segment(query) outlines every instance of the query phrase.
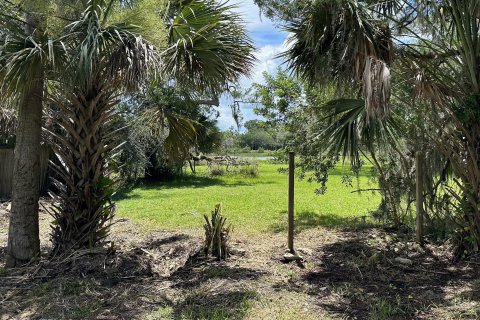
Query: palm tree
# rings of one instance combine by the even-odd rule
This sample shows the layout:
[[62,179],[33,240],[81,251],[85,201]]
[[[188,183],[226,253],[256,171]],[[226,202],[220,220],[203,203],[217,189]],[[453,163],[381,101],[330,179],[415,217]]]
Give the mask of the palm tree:
[[[368,154],[378,171],[382,173],[382,168],[376,157],[377,150],[386,148],[397,142],[396,125],[390,107],[391,83],[390,70],[392,66],[394,50],[393,39],[388,22],[378,16],[379,11],[385,14],[394,12],[398,8],[395,1],[380,1],[362,2],[355,0],[326,1],[318,0],[304,4],[300,15],[287,22],[286,30],[290,32],[289,49],[283,54],[290,70],[308,83],[313,90],[317,88],[328,90],[334,85],[336,89],[336,96],[342,97],[333,100],[320,107],[313,108],[314,113],[323,125],[327,119],[328,125],[311,128],[313,137],[326,146],[324,152],[336,159],[340,154],[344,159],[349,158],[353,168],[359,168],[363,158]],[[380,174],[380,183],[382,187],[382,198],[390,200],[394,209],[394,220],[396,225],[400,224],[393,199],[395,199],[384,180],[384,175]],[[320,176],[324,178],[325,172]]]
[[12,202],[10,219],[6,266],[13,267],[25,264],[39,255],[40,249],[38,218],[38,209],[40,174],[40,144],[44,87],[44,75],[46,66],[49,62],[47,58],[45,30],[45,9],[49,7],[47,1],[24,1],[22,6],[16,6],[4,0],[0,4],[0,30],[4,43],[0,48],[0,77],[2,84],[3,99],[8,100],[4,103],[17,103],[18,109],[14,165]]
[[174,80],[180,85],[192,92],[215,96],[224,91],[228,88],[228,84],[237,82],[242,75],[248,74],[255,59],[252,53],[254,48],[251,40],[248,36],[240,16],[232,12],[233,6],[211,0],[189,0],[185,1],[172,1],[166,14],[166,21],[168,36],[168,47],[162,54],[165,75]]
[[114,126],[115,107],[122,93],[135,90],[144,83],[151,72],[159,65],[158,51],[154,45],[140,36],[138,27],[123,23],[109,23],[112,1],[97,1],[91,0],[80,19],[66,27],[63,40],[67,53],[63,74],[56,77],[58,81],[52,83],[49,99],[56,109],[52,110],[52,116],[55,120],[56,128],[48,131],[56,155],[60,161],[51,164],[58,178],[53,181],[57,191],[54,197],[55,205],[51,212],[55,219],[52,229],[53,254],[75,249],[92,247],[106,237],[109,225],[114,212],[114,205],[110,202],[113,191],[107,159],[118,146],[118,128]]
[[[388,123],[390,91],[390,68],[395,57],[398,76],[410,85],[410,94],[405,100],[396,95],[396,103],[414,113],[418,112],[411,100],[429,107],[429,112],[420,115],[428,124],[422,129],[429,141],[435,145],[436,150],[449,160],[456,177],[454,181],[461,192],[449,187],[450,193],[456,200],[457,222],[460,226],[462,241],[461,249],[480,251],[480,114],[479,110],[480,100],[480,39],[479,2],[464,0],[418,1],[399,0],[362,2],[354,0],[326,1],[318,0],[309,5],[300,17],[290,20],[287,28],[292,34],[292,45],[285,55],[292,70],[315,84],[333,80],[338,81],[339,89],[352,86],[363,93],[354,97],[362,98],[366,114]],[[350,130],[358,117],[347,120],[347,109],[337,108],[337,113],[333,112],[334,117],[343,116],[344,121],[338,121],[323,133],[330,134],[330,141],[340,144],[350,155],[358,154],[356,140],[359,129]],[[366,135],[366,140],[371,146],[375,136]],[[396,34],[389,29],[396,30]]]
[[[73,249],[86,248],[99,244],[107,236],[110,221],[114,213],[114,207],[111,201],[113,186],[107,160],[119,145],[118,130],[114,125],[115,107],[122,94],[139,89],[156,70],[164,77],[181,83],[186,80],[193,90],[215,95],[226,82],[237,80],[240,74],[248,72],[253,60],[251,43],[241,37],[246,37],[244,29],[238,25],[237,16],[232,14],[229,21],[228,7],[211,2],[173,2],[170,6],[169,17],[176,22],[169,26],[170,33],[165,50],[160,54],[159,48],[140,36],[142,29],[127,23],[111,23],[111,14],[127,10],[135,10],[135,6],[119,6],[110,11],[112,1],[91,0],[81,18],[67,27],[64,40],[69,53],[64,74],[60,81],[53,84],[51,100],[58,109],[55,116],[57,129],[49,131],[60,163],[52,165],[59,178],[55,183],[57,190],[56,205],[52,212],[55,219],[53,229],[54,253],[59,253]],[[181,131],[186,122],[168,118],[172,132]],[[231,46],[236,40],[236,47]]]
[[[218,96],[231,84],[237,82],[241,75],[248,74],[254,61],[252,44],[246,33],[240,17],[232,12],[233,7],[210,0],[204,1],[172,1],[167,7],[165,14],[168,46],[162,53],[164,79],[173,80],[175,84],[177,94],[187,103],[197,105],[218,105]],[[169,158],[182,160],[188,157],[191,149],[204,127],[182,115],[171,111],[152,100],[146,99],[144,104],[149,106],[140,119],[152,135],[159,135],[159,131],[167,129],[170,133],[164,142],[164,149],[168,154]],[[151,89],[155,88],[161,81],[155,80]],[[149,96],[154,90],[144,95]]]
[[[390,80],[390,69],[392,61],[393,47],[391,32],[387,22],[376,18],[372,9],[374,5],[354,0],[345,0],[333,1],[315,0],[304,7],[300,16],[288,21],[286,29],[291,35],[289,39],[289,49],[283,54],[290,69],[313,85],[336,83],[340,92],[349,94],[361,92],[360,96],[365,102],[367,115],[380,118],[389,116]],[[384,4],[386,1],[377,1]],[[388,7],[387,11],[394,10]]]

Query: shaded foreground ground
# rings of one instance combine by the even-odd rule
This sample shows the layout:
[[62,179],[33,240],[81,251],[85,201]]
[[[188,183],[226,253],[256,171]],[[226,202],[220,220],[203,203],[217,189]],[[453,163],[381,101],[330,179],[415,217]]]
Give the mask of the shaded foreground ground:
[[[218,262],[199,255],[190,256],[202,245],[202,235],[193,231],[186,232],[160,231],[143,234],[127,219],[118,219],[113,231],[114,249],[79,253],[60,261],[41,264],[24,270],[8,271],[2,269],[5,257],[6,235],[6,216],[4,212],[0,217],[0,319],[345,319],[480,319],[480,284],[478,260],[454,264],[449,261],[448,246],[427,245],[425,249],[420,248],[400,234],[387,234],[384,230],[371,228],[343,230],[320,228],[307,229],[298,234],[296,243],[305,259],[302,264],[286,264],[279,261],[285,250],[284,233],[271,233],[243,238],[241,234],[233,234],[234,255],[226,262]],[[42,214],[42,237],[47,240],[48,220],[46,214]],[[395,261],[397,257],[409,258],[413,264],[402,264]]]

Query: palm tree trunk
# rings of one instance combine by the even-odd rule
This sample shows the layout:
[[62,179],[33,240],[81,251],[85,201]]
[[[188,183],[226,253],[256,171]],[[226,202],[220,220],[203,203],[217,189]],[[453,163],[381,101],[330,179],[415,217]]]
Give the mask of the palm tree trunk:
[[55,219],[55,223],[52,228],[53,254],[62,254],[71,250],[90,248],[101,243],[108,234],[110,223],[114,213],[114,206],[110,200],[113,193],[112,182],[109,178],[109,171],[107,160],[119,142],[114,132],[113,120],[115,116],[114,107],[116,100],[113,90],[105,86],[93,84],[88,90],[74,94],[70,94],[66,97],[58,97],[56,101],[61,110],[54,121],[62,130],[56,133],[51,132],[54,142],[53,147],[62,165],[50,165],[57,175],[58,180],[54,179],[54,184],[58,191],[54,197],[55,203],[49,211]]
[[[16,142],[14,160],[14,171],[12,199],[9,227],[6,267],[16,267],[27,263],[39,255],[40,251],[38,207],[40,184],[40,145],[42,121],[43,91],[44,83],[43,70],[41,66],[32,74],[34,78],[28,86],[23,90],[18,112],[18,123],[16,135]],[[25,28],[26,34],[33,34],[39,24],[39,18],[29,13],[26,18],[27,23]]]
[[26,263],[39,255],[40,249],[38,207],[40,183],[40,148],[43,90],[44,80],[40,77],[33,81],[32,85],[25,91],[19,107],[18,116],[18,125],[16,135],[16,143],[14,159],[14,168],[12,200],[9,229],[6,267],[16,267]]

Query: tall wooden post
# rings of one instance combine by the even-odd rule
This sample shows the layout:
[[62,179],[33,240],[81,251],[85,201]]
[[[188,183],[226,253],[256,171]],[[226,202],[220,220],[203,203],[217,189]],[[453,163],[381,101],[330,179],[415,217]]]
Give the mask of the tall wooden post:
[[294,246],[294,178],[295,160],[295,156],[294,152],[289,152],[289,166],[288,189],[288,250],[293,254],[295,253]]
[[424,231],[424,209],[423,205],[424,201],[423,196],[423,184],[424,176],[423,171],[424,159],[424,155],[422,151],[417,151],[416,154],[416,236],[417,242],[421,245],[423,245]]

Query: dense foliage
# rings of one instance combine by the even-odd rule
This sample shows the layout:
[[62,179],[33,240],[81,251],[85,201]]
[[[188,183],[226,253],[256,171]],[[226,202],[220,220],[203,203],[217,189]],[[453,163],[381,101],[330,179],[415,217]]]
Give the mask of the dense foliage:
[[[51,212],[55,219],[52,228],[54,254],[99,245],[107,235],[114,212],[112,197],[116,180],[122,175],[122,165],[118,165],[118,154],[124,141],[130,146],[130,155],[119,154],[129,166],[130,156],[163,158],[170,162],[183,160],[192,148],[213,149],[218,143],[218,130],[201,105],[212,105],[229,84],[238,80],[241,75],[248,74],[254,61],[252,44],[238,15],[234,13],[231,6],[213,1],[176,1],[142,0],[134,1],[100,0],[77,1],[68,5],[64,1],[40,1],[1,1],[0,38],[0,70],[2,105],[18,106],[15,182],[9,236],[9,266],[21,265],[38,256],[39,248],[38,225],[38,159],[43,106],[45,105],[50,125],[42,125],[48,141],[54,149],[56,158],[51,165],[55,172],[53,193],[55,204]],[[131,106],[134,101],[139,102],[136,109],[123,114],[120,105]],[[146,130],[152,129],[149,136],[138,132],[137,115]],[[172,86],[183,91],[181,98],[169,91]],[[138,93],[147,93],[141,100]]]
[[[427,225],[434,231],[429,235],[448,234],[457,241],[457,257],[480,250],[480,195],[478,110],[480,22],[478,17],[479,1],[368,1],[346,0],[330,1],[318,0],[310,2],[298,1],[290,3],[280,0],[256,1],[266,14],[272,17],[290,33],[288,50],[283,54],[290,70],[306,85],[304,92],[307,98],[308,92],[319,93],[328,99],[306,103],[307,107],[303,113],[313,115],[316,120],[306,121],[301,130],[308,142],[295,145],[304,156],[302,162],[315,171],[315,179],[320,182],[326,182],[328,168],[341,157],[349,159],[354,171],[367,160],[373,163],[379,176],[380,190],[384,199],[377,213],[398,226],[408,224],[413,214],[411,204],[415,198],[414,189],[415,168],[413,159],[416,151],[421,149],[426,154],[425,201],[424,206],[427,210]],[[282,105],[274,106],[277,111],[286,110]],[[281,94],[277,93],[276,99],[281,99]]]

